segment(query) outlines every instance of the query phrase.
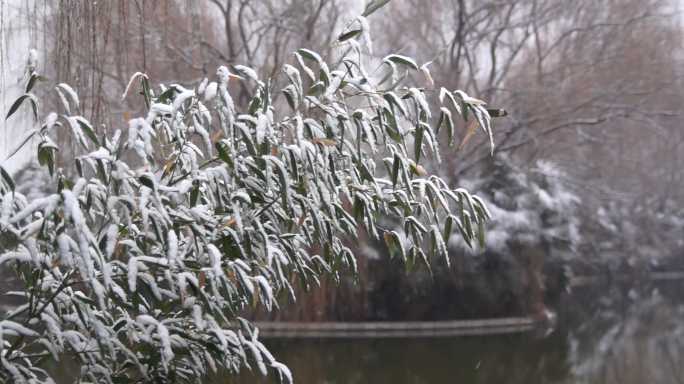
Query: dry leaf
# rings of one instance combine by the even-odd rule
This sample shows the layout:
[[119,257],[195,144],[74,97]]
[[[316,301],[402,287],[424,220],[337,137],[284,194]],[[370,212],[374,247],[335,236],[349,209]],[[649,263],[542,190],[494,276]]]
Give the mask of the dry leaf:
[[212,369],[214,373],[217,373],[217,368],[215,363],[213,359],[207,350],[204,351],[205,355],[205,358],[207,362]]
[[138,71],[130,80],[125,92],[122,96],[122,101],[121,99],[122,103],[125,99],[130,93],[130,92],[138,78],[139,78],[144,75]]
[[130,118],[130,114],[128,110],[126,110],[124,114],[124,118],[126,122],[129,122]]
[[296,273],[298,272],[293,272],[291,278],[291,284],[294,284],[298,274]]
[[481,100],[470,97],[466,97],[466,98],[461,100],[464,102],[470,104],[486,105],[487,103]]
[[173,164],[175,159],[175,155],[172,155],[169,159],[169,160],[166,164],[165,168],[165,172],[169,172],[171,167]]
[[123,232],[122,234],[119,235],[117,241],[117,246],[115,252],[115,259],[118,259],[119,257],[120,252],[122,248],[122,245],[119,243],[118,242],[122,240],[124,236]]
[[277,156],[277,146],[274,144],[272,144],[271,147],[271,151],[270,151],[272,156]]
[[189,237],[192,243],[196,245],[196,240],[194,236],[193,232],[191,228],[188,224],[185,224],[186,228],[187,228]]
[[229,219],[220,225],[218,228],[219,229],[223,228],[227,226],[232,225],[235,223],[235,219],[234,218],[230,218],[232,219]]
[[136,177],[138,177],[144,172],[148,169],[148,165],[145,165],[143,166],[137,170],[136,171]]
[[338,143],[332,140],[325,138],[316,138],[312,139],[313,144],[314,143],[321,143],[325,145],[326,146],[334,146],[338,145]]
[[228,266],[226,269],[226,271],[229,277],[233,284],[237,285],[237,281],[232,271]]
[[421,65],[420,69],[422,73],[423,73],[430,84],[434,87],[434,82],[432,78],[429,70],[426,65],[428,64],[426,64],[422,66]]
[[231,74],[229,76],[229,80],[238,81],[242,81],[245,79],[237,75]]
[[54,270],[57,267],[61,264],[61,260],[63,259],[60,259],[58,260],[51,266],[50,271]]
[[458,149],[460,149],[463,147],[473,134],[478,124],[478,120],[476,118],[471,124],[465,136]]
[[129,368],[122,371],[118,374],[123,374],[132,373],[138,371],[138,367],[136,366],[132,366],[134,367],[129,367]]
[[420,175],[426,175],[427,173],[425,169],[421,166],[416,164],[414,161],[409,159],[409,165]]
[[253,287],[254,285],[253,302],[253,307],[255,308],[257,307],[258,299],[258,289],[259,287],[256,281],[252,281]]
[[304,211],[304,212],[300,218],[298,222],[298,227],[300,227],[301,228],[307,216],[306,211]]
[[218,130],[215,135],[211,138],[211,143],[216,142],[221,135],[223,131],[222,130]]
[[206,277],[206,273],[203,271],[201,271],[199,275],[198,283],[200,288],[201,288],[204,286]]

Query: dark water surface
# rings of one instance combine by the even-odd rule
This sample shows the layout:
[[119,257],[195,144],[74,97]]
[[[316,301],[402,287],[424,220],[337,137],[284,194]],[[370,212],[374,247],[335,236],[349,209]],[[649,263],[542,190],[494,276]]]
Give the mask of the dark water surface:
[[[290,368],[296,384],[443,384],[447,383],[486,384],[580,383],[595,384],[667,384],[684,383],[684,280],[638,286],[620,286],[583,288],[563,297],[557,305],[558,323],[555,329],[504,335],[421,338],[367,339],[261,339],[276,358]],[[79,369],[67,359],[48,367],[59,384],[72,382]],[[220,377],[212,382],[245,384],[274,383],[274,377],[264,378],[245,369],[238,380]]]
[[[585,383],[618,384],[684,383],[684,282],[668,282],[638,287],[582,288],[564,298],[559,306],[559,323],[553,331],[505,335],[400,339],[268,339],[263,341],[277,359],[289,366],[297,384],[423,384],[466,383],[470,384],[535,383]],[[246,371],[238,383],[274,382],[273,378],[263,379]]]

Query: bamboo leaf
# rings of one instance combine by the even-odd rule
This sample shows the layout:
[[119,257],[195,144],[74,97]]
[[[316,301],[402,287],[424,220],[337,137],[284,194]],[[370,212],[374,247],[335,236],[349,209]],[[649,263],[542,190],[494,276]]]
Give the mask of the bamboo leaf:
[[364,17],[366,17],[370,15],[387,4],[388,4],[390,0],[379,0],[375,2],[368,5],[362,15]]
[[350,39],[359,34],[363,31],[360,30],[352,30],[341,35],[338,39],[338,41],[343,42]]
[[410,67],[411,69],[418,70],[418,67],[414,60],[408,57],[400,55],[393,54],[386,56],[383,60],[383,61],[387,61],[388,60],[395,63],[404,65]]
[[28,98],[32,98],[33,96],[32,94],[28,93],[23,95],[22,95],[14,102],[9,111],[6,117],[6,120],[15,113],[24,101]]
[[460,149],[469,141],[475,130],[478,124],[478,120],[476,118],[471,124],[467,132],[460,145],[459,144],[459,149]]

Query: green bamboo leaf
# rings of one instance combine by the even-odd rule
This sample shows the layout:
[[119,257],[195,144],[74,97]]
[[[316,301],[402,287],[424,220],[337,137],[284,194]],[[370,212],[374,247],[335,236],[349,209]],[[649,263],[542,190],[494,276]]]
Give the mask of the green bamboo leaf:
[[415,247],[412,247],[408,252],[405,262],[405,272],[407,276],[409,275],[415,262]]
[[190,191],[190,205],[192,206],[196,206],[199,198],[199,182],[197,181],[193,181],[193,186]]
[[309,60],[314,61],[320,64],[321,60],[320,56],[314,52],[310,50],[306,49],[301,49],[296,52],[298,53],[303,57]]
[[48,148],[41,148],[46,151],[45,152],[45,161],[48,167],[48,171],[49,171],[51,178],[54,174],[55,164],[54,155],[52,151]]
[[426,271],[430,277],[431,280],[434,281],[434,277],[428,259],[424,253],[420,250],[417,251],[418,254],[417,257],[421,265]]
[[150,109],[151,105],[151,91],[149,83],[147,76],[143,75],[141,81],[142,86],[143,90],[143,95],[144,101],[148,110]]
[[453,144],[454,132],[454,126],[453,121],[450,114],[448,114],[446,119],[446,123],[447,131],[446,129],[447,137],[447,141],[450,148]]
[[171,86],[162,93],[155,101],[157,103],[162,103],[167,100],[168,100],[172,97],[174,92],[177,88],[175,86]]
[[434,231],[430,231],[430,235],[429,252],[429,261],[434,260],[434,257],[436,245],[437,240]]
[[30,92],[34,86],[36,81],[38,80],[38,76],[36,74],[32,74],[30,78],[28,83],[26,87],[26,93]]
[[388,88],[380,92],[383,93],[384,93],[392,91],[398,87],[403,81],[406,77],[406,74],[404,74],[394,83]]
[[90,125],[80,119],[77,119],[78,123],[84,132],[97,147],[100,147],[100,142]]
[[393,188],[396,188],[396,186],[399,176],[399,168],[401,161],[398,155],[398,154],[395,153],[394,157],[393,166],[391,177],[392,178]]
[[507,116],[509,113],[509,111],[502,109],[487,109],[487,111],[490,116],[490,117],[495,118]]
[[156,181],[151,179],[151,177],[147,175],[143,175],[139,177],[139,179],[140,183],[149,188],[153,190],[156,190]]
[[422,148],[422,143],[424,134],[422,126],[418,125],[415,129],[414,148],[414,154],[416,162],[417,165],[420,159]]
[[483,218],[478,220],[478,225],[477,234],[478,244],[482,252],[485,248],[485,233],[484,222]]
[[443,236],[444,243],[448,245],[448,242],[450,238],[452,229],[453,219],[451,215],[448,215],[445,220],[445,222]]
[[401,64],[409,67],[415,70],[418,70],[418,67],[414,60],[408,57],[394,54],[390,55],[389,55],[383,59],[383,61],[388,60],[398,64]]
[[463,226],[461,221],[457,218],[452,216],[452,219],[456,224],[463,239],[465,240],[468,247],[472,249],[472,238],[465,227]]
[[16,191],[15,190],[15,185],[11,178],[9,174],[4,168],[5,167],[0,166],[0,174],[5,183],[8,185],[12,192]]
[[312,95],[316,93],[317,92],[322,92],[325,88],[325,86],[323,82],[320,81],[315,84],[307,91],[307,95]]
[[37,129],[33,129],[28,132],[25,135],[22,139],[21,143],[20,143],[12,148],[9,153],[6,157],[6,160],[10,158],[20,150],[38,131]]
[[292,110],[296,110],[296,109],[293,96],[290,94],[289,90],[285,89],[283,89],[282,92],[284,95],[288,104]]
[[436,135],[439,134],[441,127],[441,126],[443,123],[445,115],[443,111],[440,111],[440,113],[437,124],[435,126],[434,131]]
[[364,17],[366,17],[370,15],[387,4],[388,4],[390,0],[379,0],[375,2],[368,5],[362,15]]
[[97,159],[97,163],[98,175],[102,181],[106,184],[108,182],[107,177],[108,175],[105,168],[104,163],[101,159]]
[[224,162],[232,167],[232,163],[230,158],[228,154],[222,144],[216,141],[215,146],[216,148],[220,159],[224,161]]
[[22,104],[27,98],[33,101],[34,114],[37,115],[34,97],[31,93],[27,93],[23,95],[22,95],[14,102],[9,111],[6,117],[6,120],[15,113]]
[[338,41],[343,42],[350,39],[359,34],[363,31],[360,30],[352,30],[341,35],[338,39]]
[[455,37],[453,40],[439,50],[428,62],[428,64],[431,63],[437,59],[454,43],[455,39]]
[[[82,161],[84,160],[77,158],[75,158],[74,161],[78,175],[82,178],[84,177],[82,165]],[[39,155],[39,160],[40,158],[40,153]]]

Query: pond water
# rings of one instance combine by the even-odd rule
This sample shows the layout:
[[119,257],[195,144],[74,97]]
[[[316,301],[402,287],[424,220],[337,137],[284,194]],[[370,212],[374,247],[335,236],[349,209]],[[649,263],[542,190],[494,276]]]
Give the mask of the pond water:
[[[571,295],[564,295],[559,304],[558,323],[555,329],[504,335],[416,338],[338,339],[262,339],[276,358],[290,368],[297,384],[435,384],[453,383],[484,384],[582,383],[593,384],[657,384],[682,383],[684,379],[684,281],[673,281],[637,287],[621,286],[576,289]],[[77,367],[70,367],[67,361],[48,367],[59,383],[71,382]],[[274,377],[265,378],[245,370],[236,384],[273,383]],[[233,380],[218,378],[213,383],[227,383]]]
[[[557,327],[551,332],[534,332],[506,335],[394,339],[268,339],[264,341],[276,358],[290,367],[297,384],[327,383],[332,384],[391,384],[466,383],[470,384],[535,383],[590,383],[613,384],[680,383],[684,381],[684,282],[668,282],[639,287],[612,287],[599,290],[582,288],[562,299]],[[275,382],[247,372],[237,382],[242,383],[258,383]]]

